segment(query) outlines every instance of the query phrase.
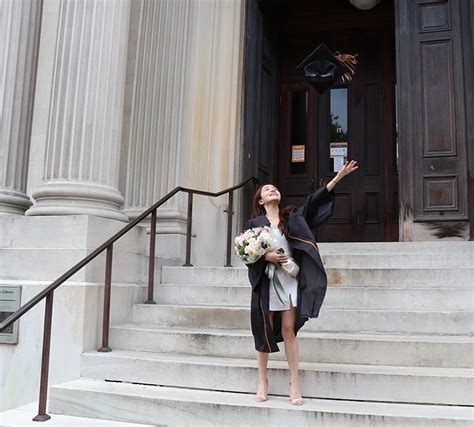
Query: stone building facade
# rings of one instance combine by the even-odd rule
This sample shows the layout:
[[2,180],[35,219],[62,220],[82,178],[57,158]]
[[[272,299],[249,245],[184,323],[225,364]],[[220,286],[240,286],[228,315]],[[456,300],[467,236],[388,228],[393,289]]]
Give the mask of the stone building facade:
[[[271,9],[267,1],[221,0],[63,0],[2,1],[2,125],[0,201],[0,214],[25,216],[74,215],[90,214],[126,222],[178,185],[218,192],[250,175],[279,184],[286,194],[287,183],[280,163],[286,155],[279,126],[286,124],[281,109],[270,113],[276,130],[271,138],[260,137],[265,123],[258,111],[265,111],[269,100],[284,96],[285,72],[280,70],[280,79],[268,86],[273,98],[263,99],[262,61],[253,52],[265,39],[278,54],[279,69],[286,65],[285,40],[295,35],[273,19],[278,10],[289,13],[289,22],[309,5],[305,2],[277,1]],[[472,143],[471,104],[472,84],[466,77],[472,70],[472,3],[462,0],[443,2],[413,2],[385,0],[368,11],[360,11],[344,0],[320,5],[322,12],[359,17],[351,27],[371,28],[370,13],[392,22],[396,73],[398,113],[397,169],[393,187],[386,181],[380,181],[395,202],[381,208],[386,222],[392,221],[397,232],[373,234],[372,240],[435,240],[441,238],[469,239],[472,234]],[[182,237],[185,230],[186,203],[183,197],[174,197],[158,212],[159,232],[170,258],[182,256]],[[194,232],[209,236],[224,232],[226,198],[197,200]],[[237,224],[241,225],[248,213],[249,190],[237,197]],[[356,212],[356,204],[342,216],[351,224],[378,213]],[[195,254],[196,261],[213,263],[205,245]],[[312,171],[319,184],[330,177],[316,169]],[[367,206],[374,202],[368,196],[351,196]],[[351,154],[364,167],[363,154],[353,150]],[[272,153],[272,161],[267,166],[261,152]],[[264,38],[255,31],[259,18]],[[299,188],[299,197],[315,186]],[[420,82],[415,75],[421,71],[425,79]],[[322,37],[316,32],[313,39],[309,45]],[[349,235],[357,236],[354,225]],[[399,61],[403,51],[407,60]]]
[[[474,235],[474,127],[473,2],[468,0],[380,0],[369,10],[356,9],[357,0],[0,0],[0,285],[21,286],[23,304],[114,233],[177,186],[218,192],[252,176],[278,185],[286,202],[298,202],[334,175],[330,131],[333,100],[343,99],[347,123],[348,157],[358,160],[361,170],[337,186],[336,215],[315,234],[318,241],[397,241],[472,240]],[[62,327],[52,330],[56,368],[51,371],[51,384],[79,377],[80,352],[98,347],[105,257],[73,276],[71,283],[55,292],[55,320]],[[0,345],[0,382],[11,392],[0,410],[34,400],[38,387],[43,310],[34,310],[20,320],[19,346]],[[144,301],[149,235],[145,222],[114,248],[112,324],[128,321],[130,303]],[[194,197],[191,262],[197,266],[224,266],[227,220],[227,197]],[[295,66],[322,41],[332,49],[358,54],[358,69],[351,85],[340,85],[320,96],[295,70]],[[179,193],[158,210],[157,245],[158,264],[182,265],[185,254],[187,196]],[[249,215],[253,186],[235,193],[233,233],[237,234]],[[304,145],[307,165],[295,167],[291,160],[292,147]]]

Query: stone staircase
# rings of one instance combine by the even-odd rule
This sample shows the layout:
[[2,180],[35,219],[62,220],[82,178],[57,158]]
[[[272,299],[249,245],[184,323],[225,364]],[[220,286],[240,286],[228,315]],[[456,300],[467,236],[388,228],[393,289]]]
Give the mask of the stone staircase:
[[395,242],[391,243],[321,243],[320,247],[329,280],[328,291],[319,318],[309,320],[298,333],[300,361],[300,384],[305,403],[302,407],[293,407],[288,400],[289,373],[283,343],[279,343],[280,352],[271,354],[269,361],[269,401],[262,403],[255,402],[258,372],[253,339],[250,329],[250,287],[245,266],[230,268],[204,267],[163,267],[160,281],[155,290],[156,305],[135,304],[132,308],[132,323],[110,327],[111,353],[86,352],[82,356],[81,379],[50,388],[49,413],[158,425],[235,425],[408,426],[465,426],[474,424],[474,343],[473,339],[474,271],[474,242]]

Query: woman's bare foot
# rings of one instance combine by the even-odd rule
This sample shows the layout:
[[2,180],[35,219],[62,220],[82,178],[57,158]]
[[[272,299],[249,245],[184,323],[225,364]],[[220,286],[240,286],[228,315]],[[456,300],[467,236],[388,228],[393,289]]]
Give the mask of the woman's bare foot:
[[267,400],[268,380],[266,377],[259,377],[258,390],[257,389],[256,400],[258,402],[263,402]]
[[298,378],[291,378],[291,380],[289,384],[290,388],[290,402],[294,405],[299,406],[303,404],[303,400],[300,393],[299,389]]

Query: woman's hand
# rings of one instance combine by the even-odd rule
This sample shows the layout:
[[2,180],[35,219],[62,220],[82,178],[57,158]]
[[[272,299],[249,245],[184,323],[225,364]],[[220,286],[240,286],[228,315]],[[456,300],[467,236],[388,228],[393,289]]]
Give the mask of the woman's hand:
[[269,261],[278,266],[282,263],[287,262],[288,259],[286,255],[280,254],[279,253],[275,251],[270,251],[272,252],[267,252],[265,255],[265,260]]
[[351,173],[357,169],[358,169],[357,162],[358,161],[352,160],[350,162],[346,161],[342,168],[339,171],[336,176],[339,180],[343,178],[345,176]]
[[349,161],[351,162],[346,161],[342,168],[339,171],[335,177],[326,185],[327,189],[329,192],[333,189],[337,182],[338,182],[345,176],[351,173],[357,169],[358,169],[357,161],[353,160]]

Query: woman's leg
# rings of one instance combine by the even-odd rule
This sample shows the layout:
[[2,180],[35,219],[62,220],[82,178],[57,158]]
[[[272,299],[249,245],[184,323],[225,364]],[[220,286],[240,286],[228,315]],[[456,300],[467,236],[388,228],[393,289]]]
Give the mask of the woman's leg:
[[[265,395],[267,390],[267,370],[269,353],[257,351],[257,357],[259,376],[259,380],[257,394],[261,396]],[[273,313],[271,310],[269,313],[270,324],[273,329]]]
[[295,399],[301,398],[298,381],[298,368],[299,358],[298,345],[294,330],[295,330],[296,314],[296,308],[292,305],[290,299],[290,310],[281,311],[282,319],[282,335],[284,339],[285,350],[290,372],[292,396]]
[[263,352],[261,352],[257,350],[256,353],[257,353],[257,357],[259,374],[259,378],[265,378],[267,377],[267,373],[268,357],[269,353]]

